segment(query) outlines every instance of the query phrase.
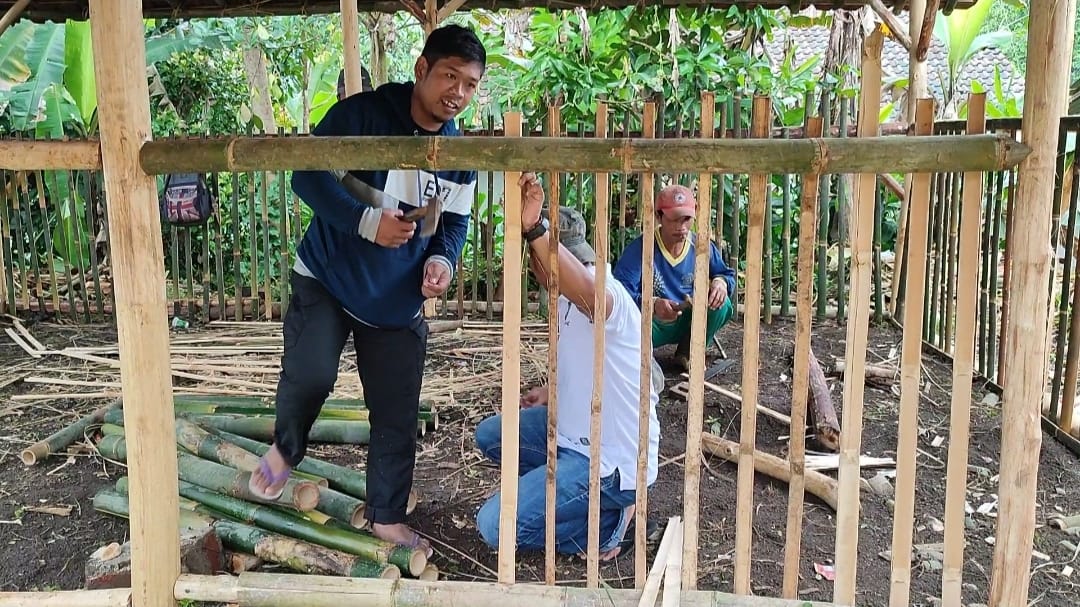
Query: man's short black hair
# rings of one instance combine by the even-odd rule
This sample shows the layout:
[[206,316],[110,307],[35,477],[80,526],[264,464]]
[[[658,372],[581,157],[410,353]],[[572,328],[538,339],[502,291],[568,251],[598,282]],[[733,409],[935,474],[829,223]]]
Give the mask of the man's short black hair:
[[[365,67],[361,66],[361,92],[367,92],[373,90],[370,73],[368,71]],[[345,72],[343,68],[339,73],[337,87],[339,99],[344,97],[345,89]]]
[[469,62],[478,62],[482,67],[486,67],[486,51],[483,45],[473,30],[454,24],[449,24],[432,31],[427,40],[421,54],[427,61],[429,66],[433,65],[440,59],[448,57],[457,57]]

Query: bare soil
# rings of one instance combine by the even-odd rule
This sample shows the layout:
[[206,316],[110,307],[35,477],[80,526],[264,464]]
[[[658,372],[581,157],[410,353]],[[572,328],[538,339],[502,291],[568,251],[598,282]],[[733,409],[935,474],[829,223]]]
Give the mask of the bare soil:
[[[80,588],[83,583],[83,566],[88,555],[104,543],[127,540],[127,522],[94,511],[90,502],[96,491],[115,482],[124,469],[94,455],[86,442],[75,446],[71,455],[56,455],[28,469],[18,460],[19,449],[69,424],[104,401],[87,399],[12,401],[11,395],[35,393],[36,384],[17,381],[0,392],[0,591]],[[494,384],[485,397],[440,409],[440,426],[421,439],[415,485],[422,497],[411,523],[435,541],[435,562],[446,579],[494,580],[498,555],[479,540],[474,517],[479,506],[498,486],[498,469],[482,461],[471,436],[477,422],[497,411],[500,388]],[[1050,559],[1032,558],[1031,604],[1062,607],[1077,604],[1079,574],[1061,576],[1065,564],[1080,570],[1080,558],[1060,542],[1079,540],[1045,524],[1052,513],[1080,514],[1080,469],[1076,455],[1046,435],[1041,446],[1035,550]],[[948,455],[951,366],[947,358],[925,349],[919,417],[915,545],[944,542],[936,522],[944,519],[945,465]],[[733,590],[737,466],[707,455],[701,476],[699,588]],[[786,484],[757,474],[754,497],[752,575],[754,594],[779,596],[782,577],[788,490]],[[973,386],[967,499],[973,510],[996,500],[1000,437],[1000,403],[986,383],[977,379]],[[892,500],[863,490],[859,536],[858,585],[861,605],[888,605],[890,562],[882,553],[892,545]],[[662,522],[683,512],[683,460],[677,457],[685,452],[686,402],[665,391],[660,408],[662,431],[660,477],[649,496],[649,515]],[[803,599],[829,601],[833,583],[815,573],[814,564],[831,564],[836,540],[835,512],[809,495],[804,516],[800,589]],[[790,412],[793,325],[784,319],[762,327],[759,384],[761,404],[782,412]],[[867,382],[861,453],[879,457],[896,457],[899,385]],[[987,602],[996,509],[967,515],[963,600],[970,606]],[[115,343],[115,327],[63,326],[30,320],[24,321],[38,339],[52,346]],[[928,607],[941,589],[940,563],[932,556],[913,557],[911,605]],[[705,429],[738,442],[740,408],[731,401],[706,391]],[[871,326],[867,362],[896,366],[902,332],[890,325]],[[844,355],[845,328],[828,321],[814,324],[813,349],[825,368]],[[741,393],[742,329],[737,321],[722,330],[723,348],[736,364],[712,381]],[[0,384],[30,372],[34,360],[10,340],[0,335]],[[784,456],[787,427],[763,415],[757,421],[757,447]],[[344,464],[363,466],[363,448],[316,444],[311,454]],[[600,568],[605,582],[615,587],[633,585],[633,557],[621,557]],[[559,583],[584,584],[585,563],[575,556],[558,557]],[[518,580],[543,580],[543,553],[519,554]],[[841,416],[841,378],[829,376],[832,395]],[[63,516],[31,510],[43,506],[71,506],[70,514]],[[433,347],[428,366],[438,370],[449,356]],[[682,379],[669,371],[669,387]]]

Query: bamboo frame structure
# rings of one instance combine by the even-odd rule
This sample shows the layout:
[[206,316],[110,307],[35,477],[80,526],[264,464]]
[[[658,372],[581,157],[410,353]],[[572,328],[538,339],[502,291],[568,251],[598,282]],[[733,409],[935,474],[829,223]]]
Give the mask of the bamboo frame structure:
[[[117,263],[115,276],[126,426],[139,429],[129,439],[133,544],[133,589],[126,591],[0,595],[0,606],[33,600],[38,604],[170,606],[177,599],[217,600],[245,605],[274,605],[284,600],[316,606],[349,600],[391,605],[425,605],[460,601],[478,607],[518,601],[541,605],[590,604],[601,598],[613,605],[637,604],[639,591],[515,584],[517,441],[521,309],[516,304],[504,307],[503,347],[504,447],[498,584],[334,579],[253,574],[224,578],[179,575],[175,492],[161,491],[161,478],[176,478],[176,459],[153,447],[173,440],[168,340],[164,320],[163,266],[153,173],[199,170],[261,171],[360,164],[372,167],[426,167],[506,170],[505,302],[521,301],[520,202],[514,170],[641,172],[646,271],[651,283],[653,232],[652,172],[669,171],[752,173],[751,206],[760,206],[760,174],[792,172],[811,175],[861,172],[852,218],[851,316],[848,332],[844,402],[844,426],[837,539],[836,604],[854,605],[858,512],[858,454],[870,271],[869,265],[876,172],[885,169],[916,173],[955,170],[973,174],[1020,164],[1019,217],[1049,217],[1058,115],[1063,104],[1064,53],[1049,43],[1070,38],[1076,0],[1067,0],[1032,16],[1029,56],[1031,66],[1022,144],[994,135],[895,138],[897,142],[873,137],[877,124],[872,91],[864,97],[859,139],[812,139],[775,142],[750,139],[681,141],[611,140],[604,136],[566,140],[535,138],[520,141],[520,114],[506,114],[509,138],[439,139],[261,137],[150,142],[148,106],[139,40],[142,30],[140,4],[90,0],[103,137],[100,143],[0,141],[4,169],[103,168],[113,203],[109,208],[110,249]],[[1033,527],[1034,481],[1040,435],[1037,404],[1043,395],[1042,365],[1046,355],[1047,221],[1017,222],[1011,285],[1016,309],[1008,316],[1009,353],[1030,362],[1006,366],[1002,450],[1014,456],[1003,460],[991,603],[994,607],[1026,603]],[[688,545],[697,532],[696,520],[687,520],[683,544],[664,571],[690,583],[665,587],[665,600],[691,605],[808,605],[804,602],[693,590],[697,552]],[[974,259],[971,204],[965,203],[960,234],[960,276]],[[749,516],[744,466],[754,463],[753,441],[747,445],[747,423],[739,456],[740,517]],[[750,281],[760,283],[760,229],[748,233]],[[643,585],[645,508],[638,512],[635,583]],[[749,592],[749,540],[742,539],[738,556],[737,590]],[[651,354],[651,297],[642,315],[643,381],[648,375],[645,356]],[[748,322],[754,327],[760,303],[752,291],[747,298]],[[958,302],[957,330],[962,330],[973,304]],[[868,43],[870,75],[881,40],[877,31]],[[698,242],[694,283],[702,282],[702,244]],[[787,462],[794,481],[803,471],[797,458]],[[22,217],[3,224],[4,229],[25,227]],[[27,150],[37,155],[37,167],[24,164]],[[597,230],[597,245],[606,247],[607,233]],[[705,348],[700,340],[694,344],[694,362]],[[739,533],[748,534],[747,519],[740,518]],[[29,202],[14,211],[28,215]],[[957,567],[955,551],[946,566]],[[799,335],[809,340],[809,324]]]

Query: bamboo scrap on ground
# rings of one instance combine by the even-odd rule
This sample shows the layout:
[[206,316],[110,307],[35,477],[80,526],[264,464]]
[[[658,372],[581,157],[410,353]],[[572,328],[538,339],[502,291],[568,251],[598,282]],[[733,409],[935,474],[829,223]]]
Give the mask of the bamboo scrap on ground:
[[814,429],[816,440],[829,449],[835,451],[839,450],[840,438],[840,425],[828,385],[821,367],[811,348],[808,352],[809,372],[809,396],[810,412],[814,422]]

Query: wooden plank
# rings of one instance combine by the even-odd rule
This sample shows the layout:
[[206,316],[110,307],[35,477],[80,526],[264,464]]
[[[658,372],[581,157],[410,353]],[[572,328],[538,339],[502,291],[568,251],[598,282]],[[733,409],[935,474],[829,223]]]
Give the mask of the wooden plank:
[[45,141],[0,139],[0,169],[9,170],[67,169],[72,170],[88,169],[93,170],[101,170],[102,166],[100,145],[96,140]]
[[[953,366],[953,390],[951,406],[945,512],[945,546],[942,577],[942,607],[963,607],[962,592],[965,516],[971,389],[973,374],[974,337],[977,290],[980,220],[983,189],[983,173],[964,173],[963,203],[961,211],[957,271],[956,336]],[[969,96],[967,130],[970,135],[985,130],[985,92]]]
[[[863,414],[864,373],[871,292],[871,263],[876,174],[863,174],[856,178],[856,197],[852,206],[851,238],[852,256],[849,297],[850,307],[845,353],[845,362],[839,480],[839,506],[837,514],[836,573],[834,588],[834,602],[843,605],[855,605],[857,555],[860,509],[860,456]],[[859,117],[859,138],[874,136],[877,128],[880,100],[881,56],[883,37],[879,29],[865,40],[863,54],[861,103]]]
[[[651,393],[644,387],[651,384],[653,343],[652,338],[653,308],[655,297],[653,289],[643,289],[641,307],[641,341],[642,363],[640,371],[640,391],[638,453],[635,494],[635,588],[644,584],[646,552],[646,536],[648,505],[647,487],[648,453],[651,419],[650,415]],[[655,175],[650,172],[640,174],[640,189],[641,203],[639,216],[642,223],[642,285],[653,284],[656,226],[654,188]],[[646,138],[654,137],[656,124],[656,105],[652,102],[645,102],[643,110],[643,130]]]
[[[801,212],[799,223],[799,241],[797,262],[795,355],[792,385],[792,400],[788,459],[790,470],[783,587],[782,594],[785,598],[797,599],[801,553],[802,526],[805,484],[805,436],[809,382],[809,361],[811,345],[814,256],[814,241],[817,230],[817,191],[821,176],[810,174],[802,176]],[[818,136],[823,128],[821,116],[808,117],[806,128],[808,136]]]
[[[691,387],[687,395],[687,426],[686,435],[683,510],[683,553],[681,557],[682,586],[690,590],[696,586],[698,559],[698,537],[700,520],[701,437],[704,420],[704,375],[709,282],[709,263],[711,248],[711,174],[703,173],[698,176],[696,224],[695,228],[693,310],[691,317],[689,381]],[[701,129],[703,133],[712,133],[715,120],[715,94],[705,91],[702,95]]]
[[[755,474],[754,461],[756,447],[757,409],[759,388],[758,379],[760,359],[760,335],[763,267],[762,266],[765,217],[768,206],[768,191],[770,175],[766,173],[750,174],[749,202],[747,230],[746,273],[744,301],[747,312],[743,320],[743,344],[742,379],[743,399],[740,422],[740,447],[738,467],[734,583],[735,594],[751,595],[751,561],[753,526],[753,490]],[[753,100],[751,135],[758,138],[768,136],[772,117],[770,98],[756,95]],[[704,309],[705,305],[699,305],[695,300],[695,308]],[[704,325],[699,334],[704,337]],[[697,381],[702,382],[704,377],[697,377]],[[696,378],[691,377],[692,386]],[[696,535],[689,537],[696,541]]]
[[[502,451],[498,573],[499,583],[514,584],[516,573],[516,532],[519,456],[519,438],[521,323],[521,308],[516,305],[508,305],[503,312],[502,393]],[[504,177],[504,245],[503,274],[504,301],[519,302],[522,286],[520,281],[522,261],[521,191],[518,185],[520,172],[505,172]],[[516,112],[508,112],[503,116],[507,137],[520,137],[523,116]]]
[[1028,601],[1032,541],[1036,516],[1036,485],[1041,439],[1040,416],[1047,358],[1048,280],[1051,260],[1048,242],[1054,186],[1060,116],[1065,112],[1070,51],[1065,41],[1073,40],[1076,0],[1046,3],[1041,11],[1031,12],[1028,36],[1027,82],[1025,91],[1022,136],[1032,153],[1021,165],[1017,193],[1017,216],[1027,220],[1016,222],[1013,256],[1012,297],[1007,336],[1011,358],[1024,363],[1010,364],[1000,382],[1005,387],[1002,412],[1002,453],[1012,454],[1000,462],[999,511],[990,588],[990,606],[1024,604]]
[[175,442],[167,323],[165,314],[164,271],[155,179],[143,173],[138,164],[138,146],[151,137],[141,3],[89,0],[106,191],[110,193],[108,207],[119,344],[125,427],[130,430],[127,441],[132,562],[131,584],[133,604],[139,607],[173,607],[173,587],[179,573],[177,461],[174,450],[160,447]]
[[[586,587],[599,588],[600,506],[600,467],[602,436],[602,409],[606,332],[608,239],[610,207],[610,175],[598,172],[595,176],[595,199],[594,250],[596,254],[596,269],[594,275],[593,325],[594,329],[593,377],[591,397],[589,491]],[[606,103],[598,102],[594,135],[598,137],[606,135],[608,123],[608,107]]]
[[142,168],[149,174],[179,172],[351,169],[360,166],[370,170],[407,166],[430,170],[578,170],[584,172],[650,171],[661,172],[802,173],[812,171],[828,174],[1002,169],[1018,164],[1029,152],[1028,147],[1010,138],[990,134],[980,136],[878,137],[799,139],[636,139],[584,137],[402,137],[398,136],[332,137],[254,137],[190,138],[145,143],[141,152]]
[[[905,292],[910,297],[903,310],[903,330],[900,369],[900,396],[898,430],[896,492],[892,539],[892,554],[898,556],[891,561],[890,605],[894,607],[909,605],[911,586],[911,555],[913,541],[916,474],[916,462],[918,447],[918,410],[921,388],[922,327],[924,308],[922,296],[925,289],[928,225],[926,221],[914,221],[909,227],[909,240],[906,254],[908,259]],[[915,174],[913,178],[910,191],[910,210],[913,217],[925,217],[929,211],[931,174]],[[917,109],[915,127],[917,135],[933,131],[934,99],[921,99]],[[962,484],[966,481],[966,462],[959,478]],[[960,533],[965,528],[961,520]]]

